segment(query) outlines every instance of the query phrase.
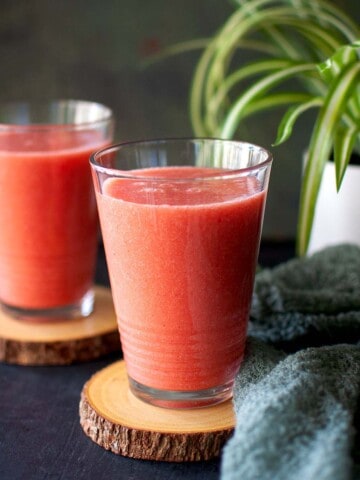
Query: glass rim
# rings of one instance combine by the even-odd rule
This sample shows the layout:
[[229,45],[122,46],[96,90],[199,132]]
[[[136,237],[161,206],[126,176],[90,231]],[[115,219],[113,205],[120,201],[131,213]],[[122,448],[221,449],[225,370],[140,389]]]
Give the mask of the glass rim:
[[97,118],[89,121],[71,122],[65,122],[53,123],[49,121],[48,123],[44,122],[17,123],[17,122],[0,122],[0,133],[8,132],[12,131],[16,132],[27,131],[46,131],[54,129],[73,130],[78,130],[97,127],[103,124],[111,123],[115,120],[111,108],[99,102],[89,100],[75,99],[51,99],[49,100],[40,100],[8,101],[0,103],[0,111],[3,107],[8,109],[26,107],[32,109],[36,108],[55,107],[77,105],[87,106],[90,107],[92,105],[97,107],[102,114]]
[[[157,181],[164,181],[164,177],[158,176],[133,174],[134,170],[123,170],[116,168],[106,167],[100,164],[97,160],[101,155],[118,151],[122,148],[152,145],[170,143],[193,143],[200,142],[226,144],[244,147],[255,150],[264,152],[266,157],[264,160],[255,165],[239,168],[222,169],[220,166],[220,172],[211,172],[194,177],[188,178],[172,176],[170,181],[188,182],[201,180],[205,178],[219,178],[223,179],[258,170],[272,164],[273,158],[271,152],[265,148],[253,143],[249,142],[234,140],[209,137],[170,137],[168,138],[160,138],[154,139],[125,141],[110,145],[92,153],[89,160],[92,168],[100,173],[104,173],[110,176],[132,180]],[[213,167],[204,167],[204,169],[210,169]]]

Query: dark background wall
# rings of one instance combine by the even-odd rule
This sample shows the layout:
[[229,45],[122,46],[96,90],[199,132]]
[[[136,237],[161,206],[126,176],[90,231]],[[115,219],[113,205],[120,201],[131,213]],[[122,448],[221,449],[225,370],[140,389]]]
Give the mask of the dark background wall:
[[[144,67],[144,61],[148,55],[160,48],[184,40],[209,36],[216,30],[232,11],[230,3],[224,0],[18,0],[0,0],[0,101],[51,98],[80,98],[102,102],[113,108],[117,121],[116,140],[192,135],[188,112],[188,95],[192,74],[200,52],[195,52],[179,55]],[[306,123],[302,123],[291,141],[281,148],[272,149],[275,159],[263,235],[273,238],[292,238],[295,234],[302,153],[307,135]],[[268,147],[274,139],[276,123],[272,114],[254,123],[242,139],[254,141]],[[357,20],[360,16],[358,0],[336,1]]]

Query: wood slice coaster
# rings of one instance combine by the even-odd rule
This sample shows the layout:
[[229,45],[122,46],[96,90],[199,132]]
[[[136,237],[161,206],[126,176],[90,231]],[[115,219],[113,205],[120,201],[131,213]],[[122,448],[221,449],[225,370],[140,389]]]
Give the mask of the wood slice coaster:
[[97,372],[84,386],[82,391],[79,409],[80,417],[80,423],[84,431],[95,443],[116,454],[139,459],[177,462],[207,460],[218,457],[225,442],[232,434],[236,422],[231,400],[214,406],[195,409],[169,409],[157,407],[146,403],[134,396],[130,391],[124,361],[119,361]]
[[0,360],[11,364],[28,365],[64,365],[92,360],[115,351],[120,351],[120,342],[112,299],[111,292],[108,288],[96,286],[94,290],[95,296],[94,312],[87,318],[71,319],[49,323],[33,323],[14,319],[0,311]]

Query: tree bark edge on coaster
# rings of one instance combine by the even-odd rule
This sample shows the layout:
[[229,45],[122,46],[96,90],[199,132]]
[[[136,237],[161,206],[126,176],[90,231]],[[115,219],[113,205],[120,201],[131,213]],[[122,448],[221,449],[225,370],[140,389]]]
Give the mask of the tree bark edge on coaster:
[[83,388],[79,405],[80,423],[86,435],[103,448],[116,454],[137,459],[175,462],[202,461],[217,458],[220,454],[223,446],[233,433],[235,418],[231,400],[215,406],[196,409],[180,409],[176,410],[157,407],[148,404],[138,399],[130,392],[124,362],[120,361],[110,365],[93,375],[86,383]]
[[94,311],[89,317],[49,323],[33,324],[12,318],[0,311],[0,361],[11,364],[24,365],[37,365],[41,366],[52,365],[68,365],[73,363],[89,361],[120,350],[120,342],[115,313],[110,290],[104,287],[96,286],[94,290],[95,294],[95,306]]

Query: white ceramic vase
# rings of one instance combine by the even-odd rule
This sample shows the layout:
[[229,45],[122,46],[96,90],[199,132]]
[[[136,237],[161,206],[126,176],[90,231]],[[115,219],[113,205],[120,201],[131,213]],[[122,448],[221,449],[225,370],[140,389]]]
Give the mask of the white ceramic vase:
[[343,243],[354,243],[360,245],[360,165],[348,165],[339,193],[336,189],[335,170],[335,164],[329,161],[326,165],[323,176],[317,202],[314,221],[308,251],[309,255],[327,246]]

